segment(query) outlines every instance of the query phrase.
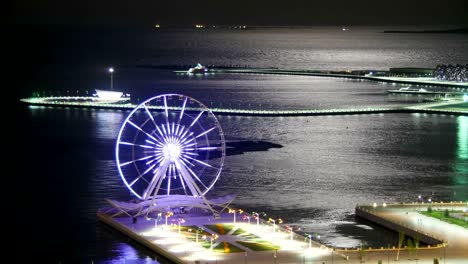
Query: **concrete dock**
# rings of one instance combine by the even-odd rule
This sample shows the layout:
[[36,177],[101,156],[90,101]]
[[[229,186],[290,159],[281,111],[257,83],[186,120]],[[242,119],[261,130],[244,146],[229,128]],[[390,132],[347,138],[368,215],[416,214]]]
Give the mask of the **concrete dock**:
[[[395,235],[402,231],[408,236],[417,238],[424,244],[414,251],[403,245],[400,249],[396,244],[390,247],[372,248],[335,248],[327,247],[315,241],[310,241],[305,237],[263,220],[257,224],[255,220],[248,222],[244,219],[239,219],[234,223],[233,214],[222,213],[220,220],[208,215],[192,215],[176,216],[165,225],[164,220],[160,223],[140,217],[134,221],[129,217],[112,217],[103,211],[98,212],[98,216],[101,221],[111,226],[154,252],[156,256],[163,257],[173,263],[311,263],[319,264],[328,263],[377,263],[381,261],[385,263],[422,263],[433,264],[436,258],[440,264],[468,264],[468,229],[419,214],[430,206],[435,210],[461,210],[467,207],[466,203],[454,202],[450,203],[374,205],[360,205],[356,207],[356,215],[377,224],[396,231]],[[246,239],[253,236],[260,243],[270,243],[278,248],[257,249],[246,246]],[[196,228],[200,234],[195,241],[193,232]],[[219,230],[214,230],[212,226],[219,226]],[[223,226],[228,229],[224,233]],[[214,242],[210,239],[215,236]],[[184,220],[180,222],[182,216]]]
[[[466,210],[468,206],[467,202],[441,202],[439,203],[418,203],[383,205],[361,205],[356,207],[356,216],[360,217],[379,225],[383,226],[396,232],[404,232],[405,235],[413,238],[417,238],[429,246],[419,248],[417,257],[420,263],[433,263],[434,258],[440,259],[439,263],[468,263],[468,229],[457,225],[448,223],[435,218],[423,215],[419,212],[426,211],[429,206],[434,210]],[[406,248],[399,251],[405,254],[402,259],[409,258],[415,260],[416,256]],[[394,260],[396,253],[386,253],[392,255]],[[384,254],[385,249],[381,249],[380,255]],[[398,251],[396,247],[390,251]]]
[[[215,219],[209,215],[184,215],[174,216],[167,225],[163,221],[158,224],[153,220],[147,220],[142,216],[134,220],[129,217],[112,217],[104,211],[98,212],[98,219],[156,253],[155,258],[162,257],[174,263],[304,263],[319,263],[331,261],[346,261],[346,255],[336,252],[313,240],[309,240],[298,234],[263,220],[258,223],[253,218],[250,224],[246,219],[238,220],[234,225],[233,214],[222,213],[220,219]],[[218,225],[222,231],[223,227],[233,227],[230,231],[226,233],[209,229]],[[257,245],[271,245],[276,248],[260,247]],[[195,241],[194,236],[195,229],[199,232]],[[253,238],[256,242],[246,242]],[[180,221],[181,216],[184,220]],[[211,241],[213,237],[217,238]],[[247,246],[249,243],[253,246]]]

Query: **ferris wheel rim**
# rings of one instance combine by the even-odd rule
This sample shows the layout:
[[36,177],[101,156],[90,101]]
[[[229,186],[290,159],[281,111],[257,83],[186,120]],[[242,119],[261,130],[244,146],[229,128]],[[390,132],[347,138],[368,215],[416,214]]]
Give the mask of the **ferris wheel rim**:
[[[127,116],[120,127],[115,146],[115,154],[118,172],[120,177],[124,183],[128,190],[140,200],[144,200],[144,197],[134,190],[127,180],[121,168],[121,163],[119,155],[120,151],[121,138],[126,126],[129,122],[132,116],[146,104],[156,99],[161,98],[176,96],[183,97],[190,100],[196,102],[200,107],[201,105],[201,110],[206,111],[210,117],[214,119],[215,124],[219,131],[220,141],[222,150],[222,154],[220,158],[219,167],[214,178],[209,185],[210,186],[205,186],[205,189],[199,196],[203,196],[214,187],[220,176],[224,162],[225,156],[225,142],[224,133],[218,119],[216,117],[213,113],[211,109],[196,99],[192,97],[180,94],[170,93],[172,94],[166,94],[154,96],[147,99],[136,106]],[[159,196],[158,189],[154,194],[154,196]],[[165,109],[167,116],[167,105]],[[198,196],[191,194],[195,197]]]

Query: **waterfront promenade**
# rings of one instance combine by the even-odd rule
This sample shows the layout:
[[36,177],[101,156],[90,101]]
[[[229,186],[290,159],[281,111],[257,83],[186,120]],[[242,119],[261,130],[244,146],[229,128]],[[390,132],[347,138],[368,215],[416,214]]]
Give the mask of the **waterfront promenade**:
[[[429,206],[434,210],[462,210],[468,207],[467,203],[457,202],[451,203],[421,203],[384,205],[364,205],[356,207],[356,215],[375,223],[384,226],[397,232],[403,231],[408,236],[418,237],[422,243],[423,239],[436,242],[440,242],[440,244],[430,245],[430,247],[422,247],[416,252],[411,252],[407,248],[400,250],[400,259],[399,263],[416,263],[416,258],[419,263],[433,263],[434,258],[439,259],[439,263],[454,264],[468,263],[468,229],[463,227],[445,222],[432,217],[426,216],[418,212],[426,211]],[[395,259],[397,254],[398,249],[384,250],[377,250],[368,252],[369,263],[377,263],[378,259],[385,260],[395,263]]]
[[[221,214],[220,220],[208,215],[179,215],[169,219],[169,225],[165,225],[163,219],[157,226],[154,220],[147,220],[143,217],[138,217],[135,222],[129,217],[112,217],[104,211],[97,212],[100,220],[111,226],[155,252],[158,256],[163,256],[175,263],[305,263],[312,263],[316,264],[331,263],[343,264],[352,263],[402,263],[407,264],[414,263],[433,264],[436,258],[440,264],[458,264],[467,263],[468,257],[468,229],[422,215],[418,211],[426,210],[429,205],[435,210],[461,210],[467,207],[466,203],[405,204],[381,205],[361,205],[356,207],[358,216],[363,217],[377,224],[383,224],[382,220],[393,223],[389,228],[394,230],[397,238],[399,230],[406,230],[405,235],[415,235],[407,230],[412,230],[418,233],[420,237],[426,235],[441,243],[418,247],[418,251],[412,251],[403,245],[399,250],[397,245],[379,248],[348,249],[328,247],[296,233],[290,233],[287,229],[263,220],[257,224],[253,218],[248,223],[245,219],[238,219],[234,224],[233,215],[227,213]],[[272,243],[280,249],[266,249],[258,250],[253,247],[247,247],[242,242],[252,238],[259,243]],[[376,217],[365,217],[359,210]],[[210,248],[212,236],[216,236]],[[194,233],[196,229],[198,233],[196,240]],[[218,226],[220,230],[216,229],[212,226]],[[231,228],[224,232],[223,228]]]
[[[153,251],[157,255],[162,256],[174,263],[222,263],[226,264],[249,263],[319,263],[333,261],[346,260],[346,256],[338,252],[334,252],[329,248],[313,240],[309,240],[297,233],[291,233],[286,229],[263,220],[257,224],[255,220],[249,221],[238,219],[234,225],[232,214],[226,213],[221,214],[221,218],[215,220],[212,216],[182,215],[173,217],[179,219],[183,216],[183,221],[177,220],[174,225],[174,219],[169,219],[169,225],[165,225],[164,220],[157,226],[153,220],[147,220],[139,216],[134,223],[130,217],[111,217],[102,211],[97,214],[99,219],[114,228]],[[266,248],[261,245],[273,245],[279,249]],[[231,230],[224,232],[220,231],[230,226],[234,226]],[[208,228],[216,225],[220,227],[218,231]],[[200,235],[194,234],[197,229]],[[216,239],[210,240],[216,235]]]

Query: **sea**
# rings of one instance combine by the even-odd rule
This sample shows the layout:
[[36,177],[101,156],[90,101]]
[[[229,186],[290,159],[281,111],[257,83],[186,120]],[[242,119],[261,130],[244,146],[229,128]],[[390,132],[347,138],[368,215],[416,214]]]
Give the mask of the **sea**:
[[[377,106],[393,106],[423,102],[422,96],[390,95],[386,91],[406,86],[397,84],[324,77],[218,73],[199,76],[176,74],[174,70],[186,70],[187,65],[203,64],[219,66],[319,70],[386,70],[397,67],[433,68],[439,64],[468,64],[468,34],[413,34],[382,33],[386,30],[415,28],[350,27],[344,32],[341,27],[288,27],[252,28],[248,30],[220,29],[142,29],[39,27],[15,29],[13,36],[15,43],[10,55],[16,59],[18,74],[15,118],[19,169],[4,176],[15,179],[13,185],[6,187],[15,195],[4,201],[14,207],[7,221],[25,243],[16,246],[24,253],[15,256],[19,262],[29,258],[46,263],[164,263],[158,256],[99,222],[96,215],[98,209],[107,206],[105,199],[128,200],[133,199],[118,174],[114,154],[116,138],[121,125],[130,111],[27,106],[17,99],[33,95],[52,96],[93,95],[96,89],[109,89],[111,76],[107,71],[108,67],[115,67],[112,79],[114,89],[130,94],[132,102],[137,103],[154,96],[171,93],[191,96],[209,107],[282,110],[313,109],[347,109]],[[234,206],[248,212],[263,212],[269,217],[283,219],[285,223],[299,226],[303,232],[320,234],[322,244],[338,247],[356,247],[363,244],[374,247],[397,245],[399,234],[355,217],[354,209],[357,204],[416,202],[419,196],[436,201],[468,201],[468,117],[442,114],[386,114],[280,117],[260,117],[217,115],[227,142],[237,149],[228,152],[220,178],[209,193],[210,198],[235,193]],[[430,90],[460,91],[452,88],[423,87]]]

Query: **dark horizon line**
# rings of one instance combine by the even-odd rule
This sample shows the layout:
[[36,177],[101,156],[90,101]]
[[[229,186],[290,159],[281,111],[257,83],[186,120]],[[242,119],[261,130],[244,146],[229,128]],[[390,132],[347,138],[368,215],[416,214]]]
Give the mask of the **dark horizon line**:
[[355,23],[344,24],[340,23],[326,23],[304,24],[272,23],[227,23],[223,24],[219,23],[195,23],[191,24],[185,23],[171,23],[156,22],[152,23],[143,23],[135,24],[137,23],[123,24],[97,24],[87,23],[79,24],[65,23],[61,24],[55,23],[12,23],[8,26],[15,29],[15,27],[22,28],[35,28],[33,27],[42,28],[90,28],[123,28],[121,29],[130,28],[153,29],[157,23],[163,28],[195,28],[195,25],[202,25],[207,26],[203,29],[212,29],[214,26],[222,28],[229,27],[244,26],[252,28],[287,28],[296,27],[300,28],[315,27],[344,27],[348,28],[355,27],[417,27],[427,27],[431,29],[435,28],[458,29],[464,29],[468,28],[468,24],[389,24],[383,23],[379,24],[373,23],[371,24]]

